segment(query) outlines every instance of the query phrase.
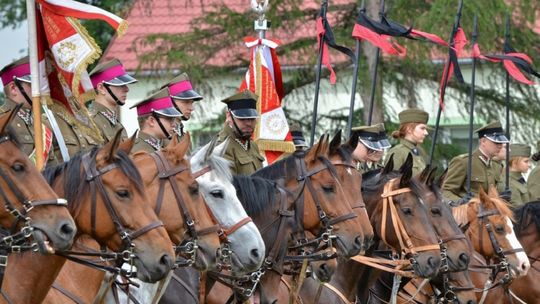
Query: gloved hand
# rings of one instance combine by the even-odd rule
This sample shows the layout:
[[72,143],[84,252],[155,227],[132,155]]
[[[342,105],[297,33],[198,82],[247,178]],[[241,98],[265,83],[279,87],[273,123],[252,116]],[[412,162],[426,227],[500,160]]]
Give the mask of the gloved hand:
[[460,206],[466,204],[472,199],[472,195],[468,193],[463,197],[460,199],[456,201],[451,204],[453,206]]
[[512,193],[510,189],[508,189],[503,191],[499,194],[500,198],[501,198],[507,201],[508,202],[510,202]]

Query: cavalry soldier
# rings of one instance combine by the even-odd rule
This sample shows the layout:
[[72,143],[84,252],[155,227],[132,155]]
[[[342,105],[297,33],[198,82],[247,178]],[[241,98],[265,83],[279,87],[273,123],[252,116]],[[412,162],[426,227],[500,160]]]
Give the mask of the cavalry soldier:
[[[512,144],[510,147],[510,154],[509,169],[510,173],[509,178],[509,185],[511,193],[511,197],[510,202],[514,207],[518,207],[530,201],[526,182],[523,173],[527,173],[530,168],[531,164],[530,160],[531,152],[530,146],[523,144]],[[500,183],[499,187],[499,191],[505,190],[500,187],[503,183]]]
[[132,152],[143,151],[150,153],[161,150],[164,140],[171,138],[175,125],[175,120],[181,116],[181,113],[177,111],[173,104],[172,100],[166,88],[160,90],[144,100],[130,107],[131,108],[136,107],[139,125],[141,129],[135,142]]
[[102,135],[106,141],[112,140],[118,130],[122,128],[122,137],[127,139],[127,134],[119,119],[119,107],[124,105],[129,91],[128,85],[138,81],[126,73],[121,63],[118,59],[114,59],[98,65],[89,73],[94,88],[96,92],[96,97],[89,107],[92,118],[100,130]]
[[459,205],[466,203],[470,200],[471,195],[477,195],[480,187],[487,193],[490,186],[497,186],[502,180],[501,166],[494,163],[492,158],[497,155],[504,144],[509,142],[499,121],[495,121],[476,130],[479,140],[479,147],[472,153],[471,194],[467,193],[466,185],[467,175],[468,154],[464,154],[454,157],[449,164],[446,178],[442,188],[444,197]]
[[31,83],[29,57],[26,56],[6,66],[0,71],[0,75],[4,88],[4,92],[6,100],[0,111],[2,113],[10,111],[20,104],[23,104],[12,122],[11,126],[14,130],[22,147],[23,152],[30,157],[34,150],[34,135],[31,100]]
[[244,175],[249,175],[262,167],[264,158],[260,153],[257,144],[250,139],[255,129],[256,121],[258,114],[256,108],[257,96],[252,93],[248,90],[245,90],[221,101],[227,105],[226,120],[224,128],[219,134],[219,144],[229,138],[229,140],[224,157],[232,162],[232,166],[231,170],[233,174]]
[[300,125],[297,123],[291,123],[289,130],[291,134],[294,146],[295,146],[295,152],[301,152],[305,151],[309,147],[306,142]]
[[428,134],[427,129],[427,124],[429,117],[428,113],[419,109],[407,109],[398,114],[400,125],[398,130],[392,132],[392,137],[400,140],[399,144],[391,148],[388,152],[386,163],[393,154],[393,158],[394,168],[400,168],[406,160],[409,154],[412,154],[413,158],[413,177],[423,171],[426,165],[427,154],[420,145],[421,145]]
[[194,109],[193,102],[202,100],[204,98],[199,93],[194,90],[187,73],[182,73],[174,78],[160,88],[168,88],[169,93],[173,100],[173,105],[182,115],[177,121],[174,131],[180,138],[184,133],[184,128],[183,121],[189,120]]
[[372,126],[364,126],[356,127],[351,129],[351,137],[348,144],[353,148],[352,156],[357,162],[357,169],[363,172],[365,172],[376,169],[381,165],[379,163],[384,153],[384,150],[389,148],[390,146],[386,136],[384,125],[380,123]]
[[540,140],[537,143],[537,152],[531,156],[532,160],[537,162],[535,168],[531,172],[528,177],[527,184],[528,192],[530,200],[533,201],[540,200],[540,144]]

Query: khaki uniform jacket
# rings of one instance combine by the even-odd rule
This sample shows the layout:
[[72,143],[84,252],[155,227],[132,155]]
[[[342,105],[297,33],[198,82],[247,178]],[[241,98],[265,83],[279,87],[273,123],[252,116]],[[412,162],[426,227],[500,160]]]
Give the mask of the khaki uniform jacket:
[[148,153],[152,153],[161,150],[163,142],[162,140],[159,140],[153,137],[148,134],[141,131],[140,131],[131,152],[132,153],[143,151]]
[[388,151],[387,156],[385,160],[385,166],[389,159],[392,154],[393,156],[394,169],[397,170],[404,164],[407,158],[409,153],[413,155],[413,176],[421,173],[425,169],[426,163],[427,155],[423,148],[407,140],[402,138],[399,144],[393,147]]
[[[493,161],[485,162],[482,154],[478,148],[472,154],[471,191],[474,195],[478,194],[479,188],[483,188],[487,192],[491,185],[498,186],[502,179],[502,169],[501,165]],[[443,195],[444,197],[453,201],[457,201],[458,200],[466,195],[467,163],[468,165],[468,154],[463,154],[453,158],[449,164],[446,178],[442,187]]]
[[[21,145],[23,151],[26,155],[30,156],[34,150],[35,146],[34,139],[34,133],[32,119],[27,122],[21,117],[25,117],[26,113],[25,112],[31,109],[22,107],[19,112],[14,118],[10,125],[16,134],[17,138]],[[15,108],[17,104],[13,101],[9,99],[6,99],[4,105],[0,108],[0,113],[5,113]]]
[[219,133],[218,144],[229,138],[229,140],[224,157],[232,162],[231,173],[238,175],[249,175],[261,168],[264,160],[264,157],[260,154],[259,149],[255,142],[250,140],[248,144],[248,149],[246,150],[235,140],[236,138],[233,129],[226,125],[223,130]]
[[533,201],[540,200],[540,161],[539,161],[536,166],[531,172],[528,177],[527,185],[529,197],[530,201]]
[[[511,200],[510,202],[513,207],[518,207],[530,201],[526,182],[521,173],[519,172],[510,172],[509,185],[511,192]],[[504,182],[506,174],[503,174],[502,181]]]
[[123,129],[122,134],[122,140],[127,139],[127,134],[125,129],[118,119],[118,114],[99,103],[93,101],[91,105],[91,109],[90,114],[96,125],[100,129],[102,137],[108,142],[112,140],[116,134],[119,129]]

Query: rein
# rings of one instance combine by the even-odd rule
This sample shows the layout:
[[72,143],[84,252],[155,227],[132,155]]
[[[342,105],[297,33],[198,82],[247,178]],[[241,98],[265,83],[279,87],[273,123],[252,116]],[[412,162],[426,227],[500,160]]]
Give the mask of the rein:
[[[4,201],[4,209],[15,218],[10,230],[10,234],[3,236],[0,240],[0,249],[7,251],[9,253],[18,253],[29,250],[38,251],[38,243],[30,241],[34,228],[31,224],[31,218],[27,214],[35,207],[52,205],[53,206],[62,206],[67,207],[67,201],[63,198],[43,200],[29,200],[16,185],[16,184],[2,168],[0,168],[0,177],[8,187],[10,192],[14,194],[18,203],[22,204],[22,209],[18,209],[8,197],[4,189],[0,189],[0,195]],[[14,140],[10,135],[4,135],[0,137],[0,144]],[[0,255],[0,267],[5,267],[7,264],[7,255]],[[24,222],[23,226],[17,232],[16,229],[19,222]]]

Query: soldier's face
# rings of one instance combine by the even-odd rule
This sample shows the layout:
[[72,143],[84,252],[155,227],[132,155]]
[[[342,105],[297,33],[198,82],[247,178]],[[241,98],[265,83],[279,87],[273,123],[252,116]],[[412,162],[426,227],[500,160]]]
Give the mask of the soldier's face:
[[525,173],[529,170],[531,166],[531,162],[529,158],[525,157],[518,157],[517,161],[514,163],[513,163],[511,167],[512,171],[516,171],[521,173]]
[[[127,94],[129,91],[129,89],[127,85],[122,85],[124,86],[109,86],[110,89],[113,93],[118,99],[121,103],[122,105],[126,103],[125,102],[127,98]],[[116,103],[113,98],[107,91],[108,100],[109,99],[114,103]]]
[[492,158],[498,155],[503,147],[504,144],[500,143],[496,143],[484,137],[480,139],[480,143],[482,151],[487,154],[488,157]]
[[230,127],[236,132],[237,132],[234,126],[234,122],[236,124],[242,133],[242,137],[245,139],[249,139],[254,131],[256,124],[256,119],[254,118],[244,119],[236,118],[228,111],[227,110],[226,116],[227,122]]
[[174,101],[177,106],[185,119],[185,120],[189,120],[193,111],[194,111],[193,100],[179,100],[175,99]]
[[418,124],[410,131],[409,132],[408,136],[406,136],[407,139],[412,141],[415,143],[419,144],[423,143],[423,142],[425,138],[428,134],[427,129],[427,125],[425,124]]
[[[18,104],[23,104],[24,107],[28,107],[30,106],[28,102],[27,103],[23,95],[15,84],[15,82],[11,82],[8,84],[7,97],[9,98]],[[21,85],[24,91],[27,95],[27,96],[31,98],[32,94],[31,89],[31,84],[26,82],[20,81]]]

